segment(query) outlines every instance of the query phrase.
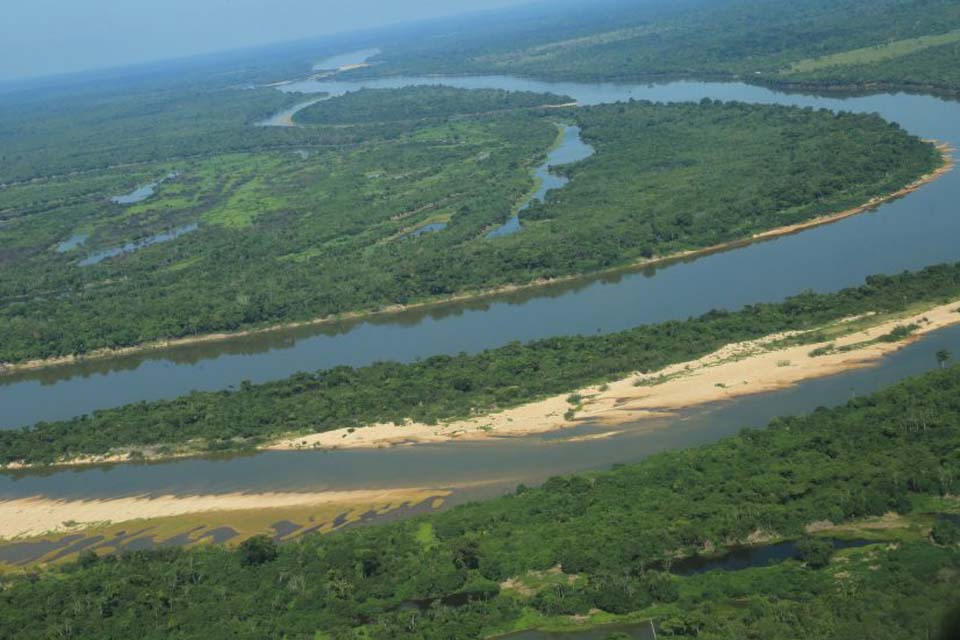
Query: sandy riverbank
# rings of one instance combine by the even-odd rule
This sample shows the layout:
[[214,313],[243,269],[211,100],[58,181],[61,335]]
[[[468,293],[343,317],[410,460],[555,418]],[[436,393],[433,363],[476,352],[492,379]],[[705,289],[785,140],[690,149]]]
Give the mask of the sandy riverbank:
[[0,539],[10,539],[80,530],[105,523],[118,523],[203,513],[241,512],[249,510],[333,507],[355,511],[365,508],[381,508],[386,504],[418,503],[433,497],[449,495],[449,491],[414,488],[403,488],[305,493],[276,493],[244,494],[240,493],[187,496],[128,497],[102,500],[61,500],[39,497],[0,501]]
[[[456,440],[481,440],[493,437],[522,437],[554,431],[589,422],[612,426],[671,416],[697,406],[785,388],[801,382],[871,365],[929,332],[960,323],[960,300],[907,317],[879,320],[868,327],[869,317],[844,321],[835,326],[848,325],[856,329],[831,341],[788,346],[777,344],[790,336],[780,334],[757,340],[732,344],[698,360],[676,364],[654,373],[645,375],[635,374],[618,381],[577,391],[582,400],[571,416],[570,394],[563,394],[487,416],[432,425],[411,422],[403,426],[380,424],[358,429],[344,429],[283,440],[267,448],[274,450],[370,448]],[[918,327],[910,336],[897,342],[872,342],[899,327],[912,324]],[[825,355],[811,355],[816,349],[829,350]]]
[[[788,341],[798,334],[778,334],[755,340],[728,345],[700,359],[671,366],[647,375],[636,374],[610,384],[588,387],[577,392],[581,399],[572,416],[568,393],[487,416],[441,424],[376,425],[353,430],[347,429],[289,439],[266,448],[278,450],[388,447],[430,442],[465,441],[528,436],[574,427],[585,422],[610,426],[610,431],[573,438],[583,440],[612,437],[625,430],[620,425],[673,415],[692,407],[788,387],[802,381],[866,367],[928,333],[960,322],[960,300],[900,317],[846,319],[822,329],[836,336],[831,341],[794,345]],[[416,503],[432,497],[449,495],[449,491],[423,488],[403,488],[305,493],[277,493],[139,497],[98,500],[57,500],[39,497],[0,501],[0,538],[13,538],[82,530],[108,522],[115,523],[207,513],[218,514],[342,505],[344,511],[389,504]],[[900,326],[917,325],[912,335],[898,342],[876,341]],[[818,349],[827,353],[812,355]]]
[[501,295],[590,278],[594,278],[658,266],[680,260],[694,258],[744,246],[835,222],[873,209],[882,204],[905,196],[934,181],[954,169],[953,150],[948,144],[936,143],[944,158],[943,166],[902,189],[888,195],[874,198],[860,206],[800,223],[769,230],[752,236],[703,248],[636,261],[630,264],[591,273],[536,280],[529,283],[477,290],[418,303],[386,306],[378,310],[354,312],[330,315],[309,320],[280,323],[264,327],[233,332],[225,332],[154,341],[117,349],[102,349],[83,354],[31,360],[18,363],[0,363],[0,376],[50,367],[68,365],[89,360],[114,358],[141,353],[197,344],[219,342],[262,334],[394,314]]

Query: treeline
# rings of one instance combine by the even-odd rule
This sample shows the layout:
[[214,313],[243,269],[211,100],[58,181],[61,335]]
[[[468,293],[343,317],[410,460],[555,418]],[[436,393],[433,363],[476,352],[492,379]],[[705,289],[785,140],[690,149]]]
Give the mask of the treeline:
[[750,431],[703,448],[666,453],[606,472],[550,479],[539,489],[518,488],[513,495],[413,520],[325,535],[309,535],[279,548],[266,538],[255,538],[233,551],[215,547],[84,557],[78,563],[26,576],[6,576],[0,583],[0,638],[290,638],[430,640],[471,640],[545,621],[560,621],[592,610],[654,618],[660,636],[682,638],[838,639],[936,637],[940,618],[960,588],[960,551],[956,544],[935,545],[915,529],[898,530],[895,545],[885,544],[883,531],[874,534],[879,543],[832,563],[827,545],[804,541],[801,559],[740,571],[717,571],[683,577],[666,572],[669,559],[739,542],[759,533],[771,537],[800,538],[811,523],[839,523],[889,513],[910,514],[918,500],[925,504],[960,491],[960,366],[909,380],[839,408],[773,422],[767,430]]
[[[585,20],[585,32],[575,36],[558,31],[552,38],[548,22],[541,31],[533,28],[507,39],[493,35],[447,47],[441,43],[396,45],[387,48],[378,67],[361,71],[360,75],[399,73],[506,73],[560,80],[658,80],[685,77],[755,80],[778,71],[797,61],[908,38],[943,33],[960,27],[960,11],[954,1],[924,0],[803,0],[787,3],[771,0],[729,0],[711,3],[684,2],[660,10],[644,5],[623,12],[614,24]],[[948,68],[940,63],[929,71]]]
[[857,90],[902,89],[954,96],[960,92],[960,44],[948,44],[921,50],[916,52],[877,62],[848,63],[807,72],[770,76],[769,81],[773,84],[788,88],[813,91],[824,90]]
[[282,435],[318,432],[392,421],[400,425],[409,419],[426,423],[486,413],[638,372],[649,372],[710,353],[723,345],[785,331],[810,329],[835,320],[871,312],[895,312],[917,303],[942,303],[960,297],[960,263],[892,277],[872,276],[863,286],[828,294],[805,293],[780,303],[752,305],[736,312],[714,311],[695,319],[644,326],[611,335],[558,337],[523,344],[515,343],[474,355],[438,356],[407,364],[384,362],[356,369],[344,366],[259,385],[245,384],[235,391],[197,392],[173,400],[129,405],[62,422],[44,423],[19,430],[0,431],[0,463],[48,463],[75,456],[105,454],[117,449],[145,450],[161,455],[187,445],[198,450],[235,450],[259,444]]
[[[523,219],[538,221],[527,235],[553,239],[558,247],[573,246],[598,260],[608,256],[614,262],[710,246],[861,205],[876,196],[889,194],[943,163],[938,151],[931,145],[907,134],[898,126],[873,115],[703,100],[700,104],[658,105],[646,102],[590,107],[577,111],[584,137],[598,152],[586,161],[557,169],[572,179],[569,185],[523,213]],[[554,248],[558,257],[541,257],[544,262],[563,260],[565,251]],[[578,267],[585,272],[600,267],[582,259]]]
[[158,95],[135,95],[125,99],[107,102],[92,114],[84,111],[46,112],[40,108],[21,120],[0,115],[0,140],[5,144],[0,159],[0,174],[5,182],[12,183],[81,172],[93,172],[131,165],[202,158],[237,152],[257,152],[318,146],[335,147],[355,144],[372,139],[396,137],[407,128],[396,124],[387,124],[349,130],[333,128],[305,129],[290,127],[259,127],[255,124],[277,112],[309,99],[300,94],[286,94],[274,89],[227,88],[208,92],[187,90]]
[[295,117],[296,121],[305,124],[336,125],[382,123],[396,121],[434,119],[547,106],[572,102],[572,98],[555,94],[491,89],[465,90],[440,86],[413,86],[397,89],[363,89],[317,103],[297,113]]
[[[581,125],[584,139],[598,150],[590,159],[562,169],[573,181],[522,213],[523,232],[490,241],[486,233],[505,221],[531,185],[529,170],[541,162],[556,134],[557,111],[517,110],[448,121],[402,122],[345,127],[305,127],[310,132],[364,130],[365,142],[317,153],[303,160],[291,154],[252,154],[241,161],[221,155],[188,167],[154,199],[128,211],[97,201],[57,209],[58,215],[32,214],[0,228],[0,362],[15,362],[131,346],[159,339],[220,332],[439,299],[458,294],[613,268],[643,259],[709,246],[852,207],[905,186],[942,163],[937,149],[876,116],[704,100],[701,104],[626,103],[563,111],[563,117]],[[87,249],[118,240],[117,234],[152,233],[162,224],[209,221],[195,234],[87,268],[76,267],[76,254],[56,254],[55,245],[80,229],[94,228]],[[403,234],[435,219],[448,223],[444,231],[410,239]],[[453,90],[459,102],[474,93]]]

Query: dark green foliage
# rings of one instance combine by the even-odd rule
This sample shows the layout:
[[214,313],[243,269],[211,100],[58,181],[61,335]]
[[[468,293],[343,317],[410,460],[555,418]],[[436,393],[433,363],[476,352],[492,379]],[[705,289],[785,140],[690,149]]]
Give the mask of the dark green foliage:
[[[247,569],[239,566],[245,551],[212,547],[135,553],[72,564],[33,576],[5,577],[0,592],[0,638],[24,640],[62,636],[67,629],[72,638],[289,638],[387,638],[399,640],[476,640],[509,627],[531,608],[566,616],[595,607],[622,613],[655,604],[659,634],[666,637],[796,639],[933,637],[960,584],[960,551],[917,541],[873,545],[842,564],[847,577],[792,561],[739,571],[715,571],[683,578],[650,570],[666,557],[694,553],[706,540],[718,546],[740,542],[757,529],[789,537],[801,535],[808,523],[826,520],[838,522],[886,512],[900,500],[957,493],[960,487],[960,368],[950,368],[910,380],[839,408],[776,421],[765,431],[747,431],[711,446],[667,453],[605,472],[549,480],[543,487],[421,518],[323,536],[313,535],[280,547],[274,561]],[[553,568],[575,554],[580,559],[575,577],[545,585],[529,597],[497,595],[499,581]],[[431,523],[437,540],[427,549],[417,537],[423,521]],[[931,417],[923,429],[902,419],[905,413],[920,411]],[[448,596],[480,593],[484,596],[458,598],[456,607],[436,600]],[[434,602],[423,612],[409,603]]]
[[800,554],[800,560],[813,569],[817,569],[822,568],[828,565],[833,554],[833,548],[830,542],[809,537],[805,537],[797,544],[797,548]]
[[[941,163],[933,146],[876,117],[773,106],[704,102],[700,104],[622,104],[549,112],[522,110],[414,124],[385,124],[393,133],[336,126],[310,127],[293,135],[361,138],[361,144],[332,150],[315,140],[306,159],[287,152],[221,153],[184,162],[88,174],[0,190],[0,210],[10,207],[14,219],[0,231],[0,363],[132,346],[161,338],[180,338],[438,299],[457,294],[615,268],[657,255],[706,247],[852,207],[905,186]],[[530,169],[540,163],[556,134],[555,118],[576,119],[597,154],[565,169],[572,182],[523,212],[524,232],[490,241],[485,234],[506,220],[531,186]],[[197,232],[89,267],[76,266],[83,252],[106,248],[200,219]],[[108,197],[174,169],[181,173],[148,202],[127,208],[107,202]],[[84,250],[58,254],[56,245],[84,228],[91,234]],[[412,238],[409,233],[437,219],[448,223],[443,231]],[[251,136],[287,136],[285,132],[251,127]],[[471,99],[471,91],[449,90],[456,102]]]
[[841,91],[897,89],[954,96],[960,93],[960,44],[948,44],[922,50],[906,55],[879,62],[841,65],[804,73],[795,73],[772,80],[777,84],[795,89],[814,91]]
[[941,627],[940,634],[937,640],[957,640],[960,636],[960,605],[957,605],[945,615]]
[[43,423],[22,430],[0,431],[0,462],[48,462],[84,454],[103,454],[115,448],[137,448],[195,443],[218,450],[243,448],[283,434],[318,432],[392,421],[401,424],[408,419],[424,422],[488,412],[595,383],[623,377],[635,371],[651,372],[673,363],[697,358],[727,344],[790,330],[812,329],[823,323],[869,312],[893,312],[917,302],[943,302],[960,297],[960,265],[939,266],[894,277],[868,277],[866,285],[830,294],[803,293],[782,303],[753,305],[736,312],[715,311],[698,318],[640,327],[615,334],[549,338],[524,345],[516,343],[474,355],[438,356],[409,364],[379,363],[361,368],[341,367],[313,373],[299,373],[285,380],[258,385],[246,384],[236,391],[198,392],[174,400],[135,404],[57,423]]
[[951,353],[947,350],[944,349],[937,352],[936,357],[938,364],[943,368],[951,358]]
[[278,548],[276,542],[268,536],[262,535],[258,535],[247,539],[240,544],[238,551],[240,562],[242,566],[259,566],[274,561],[278,555]]
[[954,545],[960,543],[960,526],[948,520],[938,520],[934,525],[932,529],[931,536],[936,543],[947,546]]
[[[797,61],[929,34],[939,34],[960,27],[960,7],[955,0],[798,0],[790,3],[777,0],[724,0],[715,2],[622,3],[603,12],[609,23],[598,18],[582,20],[585,33],[575,35],[551,30],[552,24],[505,38],[487,34],[476,42],[447,47],[440,43],[396,45],[383,56],[382,64],[366,73],[506,73],[566,80],[650,80],[690,77],[769,81],[780,79],[780,71]],[[874,82],[922,87],[945,86],[958,89],[955,50],[935,51],[931,49],[917,54],[914,59],[898,58],[891,63],[828,70],[814,78],[851,86]]]
[[473,116],[495,112],[534,108],[572,102],[571,98],[558,95],[488,89],[470,91],[440,86],[415,86],[395,90],[385,89],[364,89],[318,103],[296,114],[296,121],[306,124],[336,125],[355,124],[367,124],[409,120],[442,119],[458,116]]

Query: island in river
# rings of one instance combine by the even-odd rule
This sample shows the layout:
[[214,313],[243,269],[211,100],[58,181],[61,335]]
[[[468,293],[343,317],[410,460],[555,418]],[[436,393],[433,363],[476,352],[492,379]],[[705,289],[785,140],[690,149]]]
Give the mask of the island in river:
[[194,455],[206,451],[241,450],[275,445],[282,439],[286,448],[356,445],[379,446],[398,441],[470,438],[564,428],[579,419],[625,422],[740,395],[756,393],[861,366],[922,335],[959,321],[960,265],[948,265],[894,277],[873,277],[862,287],[831,294],[805,294],[777,304],[754,305],[737,312],[712,312],[699,318],[640,327],[616,334],[552,339],[523,345],[511,345],[474,355],[440,356],[408,364],[380,363],[357,369],[342,367],[261,385],[246,385],[234,392],[196,393],[181,399],[103,410],[92,416],[15,431],[0,431],[0,460],[10,467]]
[[[308,159],[270,152],[195,160],[193,167],[177,167],[180,178],[149,200],[124,209],[124,220],[156,220],[188,202],[201,203],[190,212],[200,227],[191,234],[84,268],[82,296],[73,285],[77,267],[49,248],[64,238],[62,232],[15,260],[6,271],[12,292],[41,267],[48,276],[51,296],[31,296],[0,310],[0,359],[11,365],[43,366],[85,355],[117,355],[149,345],[215,340],[269,327],[289,326],[481,295],[691,256],[748,242],[756,235],[827,221],[877,204],[938,176],[946,153],[874,115],[812,111],[790,107],[736,103],[656,104],[645,102],[552,109],[514,105],[557,103],[561,96],[506,94],[508,109],[480,115],[459,113],[474,93],[465,89],[421,88],[412,95],[436,114],[453,108],[453,115],[411,121],[311,126],[309,136],[364,139],[342,152],[320,147]],[[523,233],[491,238],[487,236],[508,221],[531,190],[531,170],[541,165],[556,136],[557,120],[576,125],[584,142],[597,150],[590,158],[551,169],[568,182],[522,211]],[[0,234],[42,238],[42,218],[28,217]],[[95,250],[114,221],[92,217],[85,223],[94,229],[85,244]],[[443,218],[444,230],[405,239],[402,234]],[[391,100],[389,92],[361,98],[380,104]],[[326,107],[355,93],[318,104]],[[98,317],[95,328],[81,318]],[[406,97],[398,90],[398,110]]]

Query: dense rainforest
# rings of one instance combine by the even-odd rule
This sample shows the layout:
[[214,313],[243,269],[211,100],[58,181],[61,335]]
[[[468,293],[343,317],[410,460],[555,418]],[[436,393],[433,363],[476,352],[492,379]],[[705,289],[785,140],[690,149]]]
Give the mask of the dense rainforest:
[[[26,183],[0,190],[0,208],[7,217],[0,234],[0,362],[15,362],[131,346],[158,339],[186,337],[426,301],[468,292],[608,269],[645,259],[708,246],[849,208],[903,187],[942,163],[937,149],[876,116],[705,100],[698,104],[629,103],[573,109],[514,108],[478,115],[341,126],[310,126],[296,131],[364,140],[329,148],[309,145],[280,151],[230,153]],[[507,105],[554,104],[563,97],[425,87],[396,93],[365,92],[320,103],[335,113],[342,99],[359,113],[382,117],[384,105],[420,104],[421,113],[455,112],[474,99]],[[491,240],[486,234],[507,220],[534,185],[531,172],[557,140],[559,122],[577,123],[596,153],[587,160],[561,168],[571,181],[522,213],[523,232]],[[150,199],[122,205],[110,199],[173,173]],[[187,226],[192,231],[170,242],[151,244],[151,237]],[[442,223],[442,232],[419,233]]]
[[[698,318],[640,327],[608,335],[557,337],[524,344],[516,343],[474,355],[438,356],[407,364],[385,362],[359,368],[343,366],[313,373],[300,373],[284,380],[219,392],[197,392],[173,400],[129,405],[62,422],[39,424],[19,430],[0,430],[0,465],[14,462],[47,463],[76,456],[105,454],[114,451],[146,451],[160,457],[182,450],[238,450],[289,434],[312,433],[393,421],[399,425],[409,419],[427,422],[486,413],[640,372],[652,372],[671,364],[698,358],[727,344],[781,332],[814,329],[833,321],[864,314],[897,312],[919,303],[943,303],[960,298],[960,263],[892,277],[873,276],[862,286],[827,294],[804,293],[780,303],[751,305],[737,312],[714,311]],[[812,342],[824,340],[818,331],[795,339]]]
[[[217,547],[147,552],[101,558],[89,554],[77,563],[39,573],[0,579],[0,638],[276,638],[468,640],[590,614],[599,621],[630,613],[634,619],[652,618],[662,637],[689,638],[838,639],[932,637],[960,587],[960,547],[956,525],[930,519],[923,509],[956,510],[960,478],[960,366],[923,375],[842,407],[779,421],[706,447],[667,453],[610,471],[548,480],[540,489],[517,488],[515,494],[421,518],[323,536],[311,535],[278,547],[267,538],[253,538],[235,551]],[[754,539],[801,539],[795,559],[734,571],[683,572],[681,557]],[[829,539],[844,532],[868,537],[860,548],[833,552]],[[883,528],[855,528],[858,520],[890,513]],[[854,529],[830,529],[851,522]]]

